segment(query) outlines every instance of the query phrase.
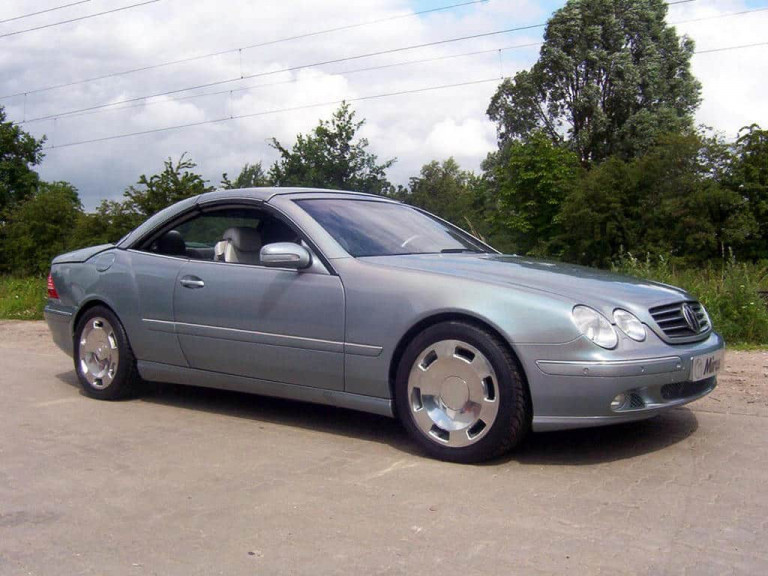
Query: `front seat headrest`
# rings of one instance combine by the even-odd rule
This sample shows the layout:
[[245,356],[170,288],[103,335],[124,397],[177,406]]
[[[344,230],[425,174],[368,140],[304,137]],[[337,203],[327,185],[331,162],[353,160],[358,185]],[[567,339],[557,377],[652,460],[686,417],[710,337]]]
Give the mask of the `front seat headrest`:
[[261,236],[255,228],[245,227],[233,227],[226,230],[222,236],[223,240],[227,240],[235,249],[245,252],[259,252],[261,248]]
[[166,255],[186,255],[186,246],[183,237],[179,231],[175,230],[171,230],[159,238],[157,245],[157,252]]

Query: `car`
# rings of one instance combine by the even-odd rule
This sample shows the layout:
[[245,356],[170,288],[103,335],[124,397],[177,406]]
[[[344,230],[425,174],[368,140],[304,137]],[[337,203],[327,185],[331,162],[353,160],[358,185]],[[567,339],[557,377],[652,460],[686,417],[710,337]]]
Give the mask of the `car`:
[[501,253],[473,235],[421,209],[383,197],[353,192],[297,188],[253,188],[213,191],[181,201],[155,214],[116,243],[91,247],[55,257],[51,267],[45,316],[55,343],[74,358],[76,374],[87,396],[111,401],[135,393],[140,381],[165,382],[239,391],[331,405],[398,418],[420,448],[432,457],[467,464],[497,457],[519,444],[528,433],[638,421],[703,397],[714,389],[724,353],[724,340],[715,332],[705,307],[683,289],[585,267]]

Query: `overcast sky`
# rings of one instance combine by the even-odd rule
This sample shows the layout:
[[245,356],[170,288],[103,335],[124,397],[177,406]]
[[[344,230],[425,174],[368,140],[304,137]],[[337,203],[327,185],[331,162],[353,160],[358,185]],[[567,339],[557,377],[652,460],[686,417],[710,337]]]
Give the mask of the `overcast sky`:
[[[454,156],[463,167],[476,170],[485,155],[495,147],[495,130],[484,114],[501,74],[508,76],[534,63],[539,47],[504,50],[500,59],[497,49],[541,41],[542,27],[289,71],[281,70],[335,59],[544,22],[565,1],[491,0],[449,10],[391,19],[387,21],[244,50],[189,62],[1,100],[11,120],[20,121],[220,81],[236,81],[68,117],[24,123],[25,129],[55,146],[103,137],[349,99],[360,117],[367,120],[363,133],[380,159],[398,158],[388,174],[391,181],[404,185],[427,161]],[[202,54],[225,51],[297,35],[418,12],[458,3],[463,0],[306,0],[302,1],[208,0],[161,0],[147,5],[55,27],[0,38],[0,97]],[[276,153],[266,144],[272,136],[290,146],[298,132],[307,132],[337,107],[333,104],[49,150],[40,170],[43,179],[69,181],[79,189],[86,208],[93,208],[102,198],[116,198],[143,173],[159,172],[164,158],[188,152],[206,178],[218,185],[222,171],[235,176],[245,162],[273,163]],[[743,125],[755,122],[768,128],[768,46],[693,56],[693,70],[703,84],[703,101],[697,120],[733,137]],[[695,38],[698,51],[767,41],[768,10],[744,15],[677,25],[678,31]],[[0,24],[0,35],[137,3],[143,0],[90,0],[71,7]],[[697,0],[670,6],[668,21],[672,23],[768,6],[768,0]],[[2,0],[0,20],[74,2],[70,0]],[[364,97],[481,80],[473,85],[356,101]],[[492,52],[386,68],[381,66],[481,51]],[[241,81],[240,76],[262,75]]]

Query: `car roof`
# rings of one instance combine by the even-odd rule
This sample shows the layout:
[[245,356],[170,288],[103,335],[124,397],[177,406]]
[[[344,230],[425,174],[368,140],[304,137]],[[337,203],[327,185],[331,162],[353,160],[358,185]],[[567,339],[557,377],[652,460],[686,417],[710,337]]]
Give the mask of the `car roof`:
[[378,200],[384,202],[397,203],[392,199],[372,194],[350,191],[295,187],[261,187],[257,188],[221,189],[187,198],[156,213],[120,240],[116,245],[121,248],[129,247],[137,240],[161,225],[195,206],[203,206],[211,203],[232,200],[252,200],[265,203],[276,197],[283,196],[296,196],[308,199],[323,198],[338,198],[342,197]]
[[314,197],[326,197],[330,198],[344,196],[354,196],[386,200],[386,197],[378,196],[373,194],[350,191],[315,188],[293,187],[257,187],[255,188],[225,189],[221,189],[199,195],[197,198],[197,204],[206,204],[223,200],[233,199],[252,199],[267,202],[276,196],[297,195],[305,195],[310,194]]

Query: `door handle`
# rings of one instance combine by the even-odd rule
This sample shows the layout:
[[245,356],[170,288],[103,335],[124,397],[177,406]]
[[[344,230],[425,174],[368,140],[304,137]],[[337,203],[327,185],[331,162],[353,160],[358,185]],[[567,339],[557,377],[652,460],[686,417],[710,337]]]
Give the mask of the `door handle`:
[[203,280],[197,277],[193,276],[185,276],[180,280],[180,284],[185,287],[191,289],[202,288],[206,285]]

